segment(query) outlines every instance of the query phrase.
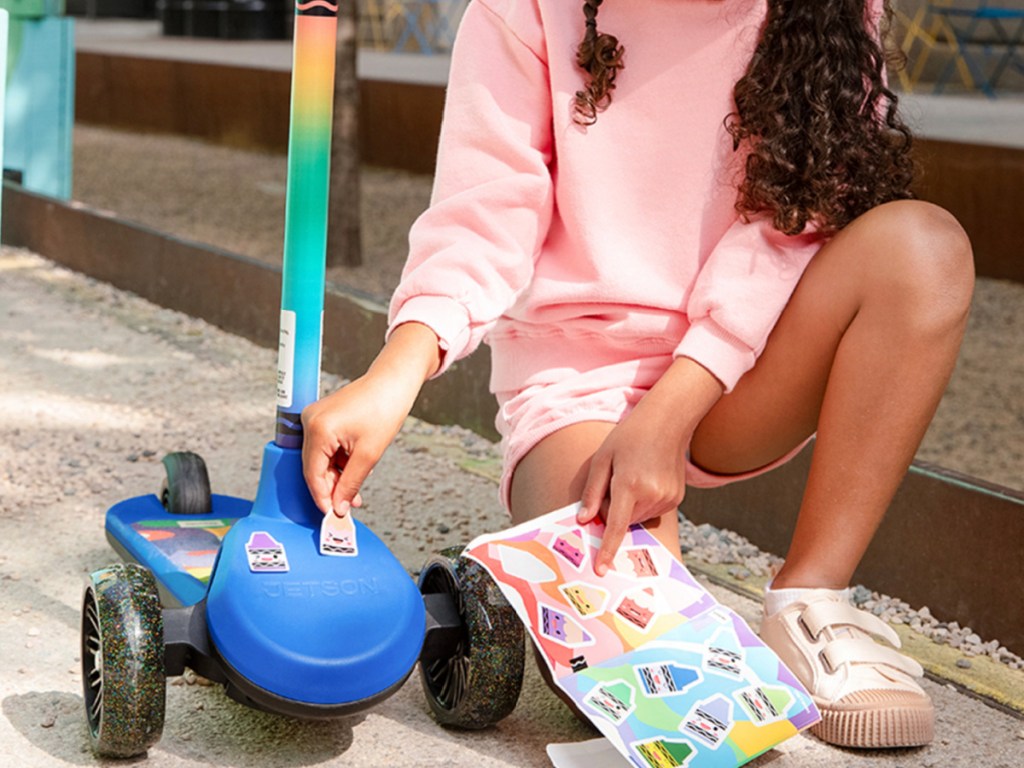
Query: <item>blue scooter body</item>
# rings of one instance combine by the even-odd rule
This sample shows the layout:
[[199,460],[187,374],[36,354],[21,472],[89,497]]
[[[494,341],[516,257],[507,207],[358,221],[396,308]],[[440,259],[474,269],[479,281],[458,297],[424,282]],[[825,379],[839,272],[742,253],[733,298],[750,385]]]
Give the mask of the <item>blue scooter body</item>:
[[[227,680],[263,709],[315,717],[348,714],[387,696],[404,682],[419,657],[427,626],[423,599],[410,575],[382,541],[365,525],[356,520],[357,555],[340,557],[319,554],[319,531],[322,514],[315,507],[301,476],[301,451],[267,444],[256,501],[214,495],[214,515],[195,519],[167,513],[155,496],[136,497],[117,504],[107,512],[107,532],[118,550],[152,570],[163,588],[181,603],[202,609],[213,655]],[[246,546],[254,533],[268,534],[283,546],[288,564],[288,572],[253,572]],[[218,534],[224,535],[206,588],[201,579],[201,558],[208,557]],[[168,547],[170,530],[201,548],[189,551],[186,546]]]

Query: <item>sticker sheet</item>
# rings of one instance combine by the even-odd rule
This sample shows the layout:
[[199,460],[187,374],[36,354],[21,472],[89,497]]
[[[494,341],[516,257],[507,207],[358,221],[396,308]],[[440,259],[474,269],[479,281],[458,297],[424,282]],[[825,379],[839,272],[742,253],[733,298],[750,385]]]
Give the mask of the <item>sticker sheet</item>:
[[606,576],[598,577],[591,567],[605,529],[600,519],[583,527],[576,522],[577,504],[506,531],[479,537],[468,546],[465,554],[482,564],[491,574],[528,629],[558,684],[635,768],[735,768],[820,719],[807,692],[737,614],[717,602],[643,526],[632,526]]

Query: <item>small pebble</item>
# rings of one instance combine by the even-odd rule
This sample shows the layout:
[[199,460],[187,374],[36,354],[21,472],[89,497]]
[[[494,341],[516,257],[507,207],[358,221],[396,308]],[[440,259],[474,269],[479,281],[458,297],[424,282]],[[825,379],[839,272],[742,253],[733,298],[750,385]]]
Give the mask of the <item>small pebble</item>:
[[33,627],[26,632],[29,637],[38,637],[40,634],[40,629]]
[[442,523],[437,526],[437,531],[441,534],[445,534],[449,533],[451,529],[450,529],[448,525]]
[[56,716],[51,713],[46,715],[45,715],[38,725],[43,728],[50,728],[54,726],[56,722]]
[[969,669],[972,667],[972,663],[969,659],[961,658],[956,660],[956,667],[963,669]]

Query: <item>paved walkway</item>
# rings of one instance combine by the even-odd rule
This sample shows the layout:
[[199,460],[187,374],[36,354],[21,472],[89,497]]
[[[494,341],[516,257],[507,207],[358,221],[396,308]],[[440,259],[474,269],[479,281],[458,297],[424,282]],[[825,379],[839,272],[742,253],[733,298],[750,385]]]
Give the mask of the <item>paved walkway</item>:
[[[148,58],[161,58],[283,70],[291,68],[291,41],[230,41],[162,36],[158,22],[126,20],[79,20],[75,21],[77,50],[120,54]],[[901,94],[903,116],[919,136],[929,138],[1024,148],[1024,94],[1002,94],[995,100],[980,96],[935,96],[920,94]],[[446,84],[449,62],[448,57],[364,51],[359,54],[358,69],[362,78],[428,84]]]
[[[0,765],[24,768],[99,765],[86,748],[78,653],[81,589],[86,573],[116,560],[103,535],[103,511],[119,499],[155,491],[162,476],[160,457],[169,450],[194,450],[206,456],[216,492],[250,497],[256,485],[260,450],[272,432],[276,367],[274,354],[207,325],[67,271],[29,253],[4,249],[0,258],[0,496]],[[544,745],[590,737],[548,691],[531,665],[517,711],[497,727],[478,733],[450,733],[431,721],[415,676],[399,693],[364,715],[333,723],[305,723],[258,713],[231,702],[216,688],[180,683],[170,685],[164,738],[149,752],[149,768],[209,766],[481,767],[548,766]],[[504,526],[492,482],[465,470],[457,456],[480,449],[479,439],[463,431],[410,422],[365,489],[367,509],[361,514],[410,570],[420,567],[428,551]],[[810,737],[797,736],[752,763],[773,768],[849,768],[983,765],[989,768],[1018,768],[1024,764],[1024,723],[938,682],[925,681],[938,709],[938,738],[927,748],[894,752],[857,752],[829,747]],[[758,604],[713,586],[713,593],[756,624]]]

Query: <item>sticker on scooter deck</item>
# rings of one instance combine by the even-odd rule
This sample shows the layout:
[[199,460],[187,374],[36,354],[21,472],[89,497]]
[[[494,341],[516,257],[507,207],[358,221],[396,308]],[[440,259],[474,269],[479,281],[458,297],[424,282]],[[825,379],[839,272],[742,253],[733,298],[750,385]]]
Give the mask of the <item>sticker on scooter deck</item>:
[[325,515],[320,528],[319,550],[322,555],[335,556],[356,556],[358,552],[356,529],[351,513],[341,517],[331,513]]
[[193,605],[206,595],[213,566],[227,531],[240,519],[250,514],[252,507],[251,500],[212,493],[210,513],[200,515],[189,515],[169,513],[154,493],[122,500],[106,511],[105,526],[108,540],[125,559],[143,565],[155,574],[165,606]]
[[246,545],[246,549],[250,572],[259,573],[264,572],[275,573],[287,572],[289,567],[284,546],[269,533],[265,531],[253,531]]
[[576,522],[577,504],[508,530],[476,539],[467,547],[465,555],[484,565],[520,616],[550,669],[555,683],[570,697],[633,768],[736,768],[820,719],[810,697],[773,652],[765,646],[737,614],[721,604],[641,525],[631,526],[609,573],[599,578],[591,567],[605,531],[600,520],[581,526]]
[[204,584],[208,583],[218,551],[224,536],[235,522],[235,518],[221,519],[141,520],[131,524],[131,529],[166,557],[176,567]]

